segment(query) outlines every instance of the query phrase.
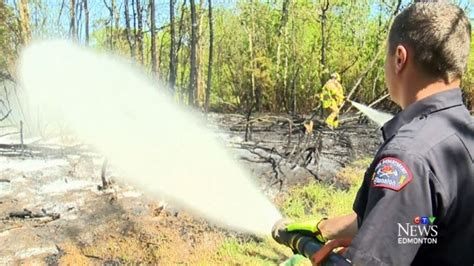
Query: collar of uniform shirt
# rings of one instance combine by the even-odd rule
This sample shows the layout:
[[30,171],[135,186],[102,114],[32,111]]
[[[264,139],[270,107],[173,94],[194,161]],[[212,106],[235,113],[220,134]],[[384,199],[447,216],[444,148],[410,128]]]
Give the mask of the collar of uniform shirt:
[[382,129],[383,137],[385,141],[389,139],[394,136],[401,127],[406,124],[411,122],[415,117],[423,117],[435,112],[453,107],[463,105],[461,89],[455,88],[432,95],[414,103],[413,103],[393,117],[392,119],[385,123]]

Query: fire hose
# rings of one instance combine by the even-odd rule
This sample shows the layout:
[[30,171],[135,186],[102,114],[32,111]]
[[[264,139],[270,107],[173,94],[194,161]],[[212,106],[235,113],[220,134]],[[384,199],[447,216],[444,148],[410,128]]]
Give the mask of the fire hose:
[[304,232],[298,231],[290,232],[286,230],[287,220],[283,219],[275,224],[272,230],[272,236],[275,241],[292,249],[296,253],[300,254],[310,259],[313,265],[342,266],[351,265],[351,262],[346,258],[340,254],[332,251],[336,248],[349,246],[351,240],[334,240],[325,245],[317,240],[317,238]]

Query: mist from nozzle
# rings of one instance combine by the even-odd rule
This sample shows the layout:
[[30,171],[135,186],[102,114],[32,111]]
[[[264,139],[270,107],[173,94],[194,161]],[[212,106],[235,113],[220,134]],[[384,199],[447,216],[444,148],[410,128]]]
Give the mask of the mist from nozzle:
[[382,112],[367,106],[353,101],[350,101],[352,105],[365,115],[370,119],[376,123],[381,127],[382,126],[388,121],[393,118],[393,115],[392,115],[388,113]]
[[43,121],[65,121],[72,130],[84,141],[91,144],[105,155],[112,164],[121,171],[125,181],[132,184],[158,200],[164,197],[173,203],[205,218],[216,224],[232,229],[260,235],[270,234],[273,223],[281,217],[280,213],[261,192],[250,178],[248,173],[239,166],[222,146],[213,134],[202,125],[206,122],[189,111],[178,107],[166,94],[158,92],[155,85],[141,73],[131,67],[130,63],[104,54],[99,54],[83,47],[64,41],[45,41],[32,45],[22,52],[19,68],[20,81],[26,92],[33,110],[41,109]]

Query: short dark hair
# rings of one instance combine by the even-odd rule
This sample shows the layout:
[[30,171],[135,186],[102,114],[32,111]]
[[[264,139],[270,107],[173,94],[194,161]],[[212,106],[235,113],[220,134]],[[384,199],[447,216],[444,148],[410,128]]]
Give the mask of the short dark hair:
[[443,79],[447,82],[451,82],[457,78],[461,78],[467,67],[467,63],[470,49],[471,33],[471,24],[465,13],[462,9],[455,5],[447,3],[426,2],[412,4],[400,13],[395,19],[390,30],[388,41],[389,49],[390,54],[394,54],[397,45],[403,44],[408,46],[414,50],[414,61],[426,73]]

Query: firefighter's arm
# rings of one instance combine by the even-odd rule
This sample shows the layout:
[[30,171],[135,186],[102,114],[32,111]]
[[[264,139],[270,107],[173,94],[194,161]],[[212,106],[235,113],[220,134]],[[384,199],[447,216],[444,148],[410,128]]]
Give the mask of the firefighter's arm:
[[338,98],[342,98],[342,100],[345,96],[344,95],[344,90],[341,84],[339,82],[335,87],[333,91],[335,96]]
[[341,98],[339,99],[344,99],[345,97],[343,93],[342,87],[341,89],[336,91],[336,97]]

